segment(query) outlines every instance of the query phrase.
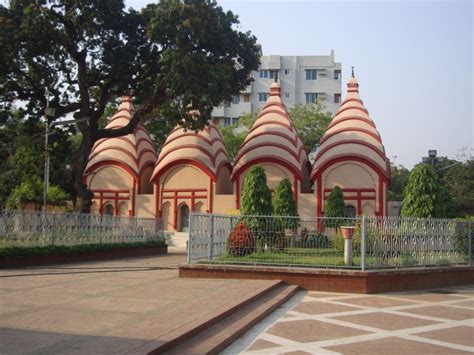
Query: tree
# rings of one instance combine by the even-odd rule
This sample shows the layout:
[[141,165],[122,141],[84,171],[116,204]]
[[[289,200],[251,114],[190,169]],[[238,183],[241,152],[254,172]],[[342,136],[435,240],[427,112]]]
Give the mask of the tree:
[[391,164],[390,187],[389,185],[388,197],[389,201],[403,201],[403,190],[407,183],[410,173],[410,171],[401,165],[397,165]]
[[323,112],[324,108],[323,104],[319,101],[314,104],[297,104],[290,108],[289,112],[299,136],[301,139],[308,153],[312,151],[315,145],[319,144],[320,139],[324,135],[331,120],[331,113],[327,112]]
[[442,179],[444,185],[453,199],[456,205],[458,210],[461,215],[474,215],[474,159],[470,159],[451,168],[446,171]]
[[[297,207],[294,200],[292,187],[290,181],[287,179],[283,179],[278,185],[275,191],[273,198],[273,214],[277,216],[298,216]],[[282,222],[284,228],[295,228],[298,224],[296,218],[289,218],[287,219],[283,219]]]
[[424,164],[419,164],[412,170],[407,184],[404,190],[404,197],[401,212],[401,216],[426,218],[439,217],[451,217],[453,204],[449,193],[444,186],[441,185],[437,178],[434,170],[431,166]]
[[[162,0],[157,4],[149,5],[139,13],[131,9],[125,12],[123,0],[86,1],[50,0],[37,1],[18,0],[10,2],[10,8],[0,6],[0,101],[5,103],[5,113],[10,110],[14,101],[25,101],[28,114],[39,119],[46,105],[47,99],[44,88],[49,87],[51,107],[56,109],[54,120],[69,114],[81,122],[77,123],[82,139],[73,169],[74,185],[80,198],[82,212],[89,212],[92,196],[83,181],[83,173],[93,145],[98,139],[122,136],[131,133],[139,121],[146,122],[154,118],[165,120],[172,127],[178,123],[193,130],[200,129],[209,121],[212,108],[244,89],[250,82],[249,72],[258,68],[259,52],[254,35],[237,31],[238,17],[229,11],[225,12],[213,0]],[[134,96],[137,109],[128,125],[116,129],[100,128],[99,121],[110,102],[125,93]],[[190,117],[189,110],[199,110],[199,117]]]
[[324,220],[325,227],[338,228],[342,225],[347,224],[347,221],[345,220],[346,214],[346,210],[343,196],[343,192],[339,186],[335,186],[329,195],[324,208],[324,217],[330,217]]
[[[43,179],[44,165],[44,124],[33,118],[26,116],[22,109],[15,109],[10,112],[4,125],[0,126],[0,164],[2,168],[0,172],[0,209],[5,207],[8,197],[17,186],[24,182],[32,183],[34,179]],[[59,186],[70,194],[74,191],[66,165],[71,165],[73,160],[73,146],[70,140],[71,131],[54,128],[50,137],[50,184]]]
[[271,192],[268,188],[264,169],[260,166],[253,166],[245,176],[244,183],[242,189],[242,204],[241,211],[243,215],[261,215],[268,216],[272,214],[272,199]]
[[226,148],[229,158],[232,161],[237,155],[239,151],[241,146],[245,139],[249,131],[253,125],[257,117],[258,113],[248,113],[243,115],[239,119],[238,124],[230,125],[225,126],[220,129],[223,139],[223,143]]

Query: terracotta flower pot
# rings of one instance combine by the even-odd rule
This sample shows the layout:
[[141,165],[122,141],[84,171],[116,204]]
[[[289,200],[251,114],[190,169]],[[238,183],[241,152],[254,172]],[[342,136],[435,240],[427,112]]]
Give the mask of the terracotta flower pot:
[[353,235],[354,235],[355,227],[346,226],[342,226],[341,229],[342,234],[345,240],[346,239],[352,239]]

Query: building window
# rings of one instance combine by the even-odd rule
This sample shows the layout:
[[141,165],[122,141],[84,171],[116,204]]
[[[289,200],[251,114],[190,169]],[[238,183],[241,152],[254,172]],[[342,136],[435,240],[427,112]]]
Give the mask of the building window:
[[305,70],[306,74],[306,80],[316,80],[317,78],[317,70],[315,69],[307,69]]
[[289,75],[290,71],[290,69],[285,69],[284,71],[285,75]]
[[285,98],[289,98],[290,96],[290,94],[289,93],[285,93]]
[[238,121],[239,118],[237,117],[233,117],[232,120],[232,125],[237,125]]
[[232,104],[239,104],[240,100],[240,96],[239,95],[235,95],[233,96],[232,97]]
[[341,70],[335,70],[334,73],[334,80],[341,80]]
[[262,78],[268,78],[269,74],[268,70],[259,70],[259,77]]
[[268,98],[268,93],[259,93],[258,96],[259,102],[266,102]]
[[269,70],[269,77],[272,79],[278,78],[278,76],[279,70]]
[[227,107],[230,107],[231,106],[231,102],[226,100],[224,104],[226,108]]
[[335,95],[334,93],[334,103],[338,103],[337,104],[341,103],[341,95],[340,93],[336,93]]
[[306,103],[316,103],[317,99],[317,93],[305,93],[306,101]]
[[244,94],[243,97],[244,102],[250,102],[250,94]]
[[224,123],[223,125],[224,127],[230,125],[231,123],[231,119],[227,117],[224,118]]

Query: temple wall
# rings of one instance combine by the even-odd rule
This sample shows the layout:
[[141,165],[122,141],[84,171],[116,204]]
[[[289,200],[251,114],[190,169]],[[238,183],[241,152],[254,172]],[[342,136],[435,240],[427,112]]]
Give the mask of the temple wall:
[[94,173],[90,174],[87,180],[89,189],[131,189],[133,182],[133,178],[127,172],[120,168],[115,166],[105,166]]
[[[289,180],[293,185],[293,174],[289,170],[284,167],[279,165],[266,163],[258,164],[258,165],[264,167],[265,173],[267,180],[267,185],[270,190],[274,191],[281,180],[285,179],[285,178]],[[240,176],[240,188],[241,192],[244,182],[245,176],[250,169],[246,169]]]
[[300,217],[305,219],[309,218],[313,218],[316,217],[316,195],[313,193],[303,193],[298,195],[298,213]]
[[135,206],[136,210],[136,216],[140,218],[153,218],[155,217],[154,212],[154,195],[150,194],[144,195],[146,194],[140,194],[136,196]]
[[216,194],[214,197],[214,210],[213,212],[217,214],[226,214],[230,211],[235,209],[235,195],[224,195]]

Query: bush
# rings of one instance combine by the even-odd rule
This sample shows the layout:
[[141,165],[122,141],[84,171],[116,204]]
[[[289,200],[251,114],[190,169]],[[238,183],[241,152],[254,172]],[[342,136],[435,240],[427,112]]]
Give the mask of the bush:
[[342,191],[339,186],[335,186],[328,197],[324,210],[324,217],[331,217],[336,218],[338,217],[342,219],[329,219],[324,221],[326,227],[334,228],[338,228],[347,222],[345,218],[346,216],[346,210]]
[[[279,216],[293,216],[297,217],[298,213],[293,196],[293,192],[291,184],[288,179],[283,179],[278,185],[275,191],[275,194],[273,198],[273,211],[274,215]],[[298,225],[298,218],[280,218],[282,228],[287,229],[295,229]]]
[[266,176],[263,167],[259,166],[253,166],[245,177],[242,189],[242,200],[241,213],[244,215],[259,215],[270,216],[272,213],[272,202],[271,193],[267,185]]
[[328,236],[325,235],[314,230],[308,233],[307,236],[306,242],[306,246],[310,248],[327,248],[330,246],[330,242]]
[[119,249],[121,250],[126,249],[140,248],[157,247],[161,247],[166,245],[162,239],[158,241],[137,242],[129,243],[85,244],[74,245],[70,246],[46,246],[24,247],[8,247],[0,248],[0,258],[16,258],[40,256],[61,255],[75,255]]
[[230,233],[227,242],[227,249],[230,255],[235,256],[233,257],[244,256],[253,253],[255,250],[255,240],[249,227],[241,220]]

